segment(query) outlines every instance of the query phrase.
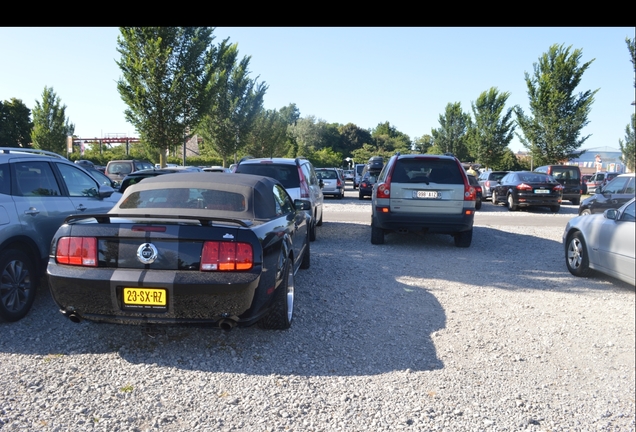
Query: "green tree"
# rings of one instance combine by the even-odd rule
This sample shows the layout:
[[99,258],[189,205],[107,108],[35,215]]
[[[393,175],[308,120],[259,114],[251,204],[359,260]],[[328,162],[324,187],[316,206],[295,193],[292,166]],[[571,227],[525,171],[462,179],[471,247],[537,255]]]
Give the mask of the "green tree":
[[65,115],[66,105],[62,105],[60,99],[56,94],[53,89],[45,86],[42,95],[42,102],[37,101],[33,111],[33,127],[31,135],[31,139],[34,148],[51,151],[61,154],[67,154],[66,146],[67,137],[73,134],[74,130],[74,126]]
[[635,162],[636,152],[635,141],[636,119],[636,114],[631,114],[631,124],[626,125],[625,134],[625,140],[619,139],[619,143],[622,154],[623,161],[629,170],[633,172],[635,169]]
[[372,138],[371,134],[367,129],[363,129],[352,123],[347,123],[349,124],[339,126],[338,130],[340,134],[342,143],[341,148],[344,155],[351,155],[354,150],[361,148],[365,143],[369,144],[372,143]]
[[471,103],[474,119],[469,129],[467,143],[471,159],[487,167],[492,167],[503,155],[513,137],[516,126],[512,117],[513,109],[509,108],[504,112],[506,102],[510,96],[509,92],[500,93],[497,88],[493,87],[481,93],[475,102]]
[[422,154],[426,154],[432,147],[434,143],[433,136],[426,134],[421,137],[415,138],[413,145],[413,149],[418,153]]
[[31,120],[31,110],[19,99],[13,98],[9,101],[0,102],[0,146],[9,147],[28,147],[31,142],[31,134],[33,127],[33,123]]
[[254,121],[253,126],[247,139],[248,143],[246,150],[247,153],[255,157],[281,157],[287,154],[289,143],[287,139],[287,130],[288,124],[286,119],[276,110],[269,110],[261,109]]
[[135,127],[143,140],[159,154],[161,166],[165,166],[165,157],[171,146],[182,145],[197,125],[208,107],[215,90],[214,78],[218,73],[218,63],[220,55],[227,47],[227,39],[217,46],[213,45],[213,29],[209,27],[121,27],[117,42],[117,50],[122,55],[117,63],[123,74],[117,84],[118,91],[128,107],[125,112],[126,119]]
[[412,143],[408,135],[398,130],[388,122],[379,123],[371,132],[375,144],[378,150],[378,153],[393,154],[397,152],[406,153],[410,153]]
[[295,124],[300,117],[300,112],[295,103],[291,103],[287,106],[283,107],[279,110],[280,115],[284,118],[289,125]]
[[224,70],[217,80],[218,91],[213,99],[209,109],[202,121],[199,130],[203,138],[209,142],[223,159],[223,166],[226,166],[228,158],[237,156],[238,152],[248,144],[247,140],[255,119],[261,110],[264,96],[268,87],[263,83],[258,83],[249,77],[249,68],[250,57],[246,56],[237,64],[238,50],[238,44],[232,44],[224,54],[222,62]]
[[580,83],[583,74],[595,59],[581,64],[582,50],[578,49],[571,51],[571,47],[555,44],[534,63],[534,72],[531,77],[526,71],[525,76],[530,104],[531,115],[526,115],[520,107],[515,108],[518,124],[523,132],[523,136],[518,135],[523,145],[530,150],[536,166],[545,164],[560,163],[579,156],[583,152],[577,151],[590,136],[580,137],[581,130],[589,123],[588,116],[597,90],[575,93],[576,88]]
[[439,114],[439,119],[440,127],[431,131],[433,137],[434,143],[433,149],[437,150],[442,153],[451,153],[464,162],[469,156],[466,142],[467,138],[467,133],[471,123],[470,115],[462,111],[460,102],[447,104],[444,115]]
[[[626,42],[630,56],[630,60],[633,64],[634,70],[635,75],[636,75],[636,39],[634,39],[626,38],[625,42]],[[635,76],[634,83],[634,87],[636,88],[636,78]]]

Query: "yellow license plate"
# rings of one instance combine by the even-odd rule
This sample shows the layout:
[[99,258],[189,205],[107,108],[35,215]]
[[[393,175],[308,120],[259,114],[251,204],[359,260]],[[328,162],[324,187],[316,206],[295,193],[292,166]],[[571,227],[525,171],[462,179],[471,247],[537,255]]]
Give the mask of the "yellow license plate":
[[124,288],[123,293],[123,304],[128,305],[162,306],[166,306],[166,289],[138,288]]

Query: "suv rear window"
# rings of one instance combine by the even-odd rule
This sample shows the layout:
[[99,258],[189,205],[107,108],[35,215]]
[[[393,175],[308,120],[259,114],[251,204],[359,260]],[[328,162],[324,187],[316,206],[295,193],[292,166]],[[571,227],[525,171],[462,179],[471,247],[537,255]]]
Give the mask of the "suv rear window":
[[298,168],[296,165],[286,164],[282,165],[270,163],[246,163],[244,164],[240,164],[235,172],[241,173],[265,176],[276,179],[287,189],[298,188],[300,183],[298,172]]
[[570,179],[574,179],[579,180],[579,175],[580,171],[578,167],[573,168],[563,167],[552,167],[551,175],[558,180],[561,179],[569,180]]
[[464,184],[464,179],[459,170],[457,163],[453,160],[430,158],[403,158],[397,160],[395,166],[391,181],[398,183],[426,183],[431,182],[443,184]]

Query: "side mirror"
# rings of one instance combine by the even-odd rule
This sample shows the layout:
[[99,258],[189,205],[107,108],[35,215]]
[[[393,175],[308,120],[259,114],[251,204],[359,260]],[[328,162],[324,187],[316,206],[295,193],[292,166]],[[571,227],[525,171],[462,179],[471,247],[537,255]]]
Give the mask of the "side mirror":
[[617,219],[618,211],[617,209],[608,209],[604,211],[604,214],[605,218],[613,220],[615,220]]
[[115,192],[115,189],[109,186],[103,185],[102,184],[99,188],[98,194],[101,199],[109,197]]
[[324,183],[322,179],[320,179],[319,182],[319,187],[322,189],[324,187]]
[[297,199],[294,200],[294,205],[297,210],[301,210],[310,211],[311,209],[311,202],[307,200]]

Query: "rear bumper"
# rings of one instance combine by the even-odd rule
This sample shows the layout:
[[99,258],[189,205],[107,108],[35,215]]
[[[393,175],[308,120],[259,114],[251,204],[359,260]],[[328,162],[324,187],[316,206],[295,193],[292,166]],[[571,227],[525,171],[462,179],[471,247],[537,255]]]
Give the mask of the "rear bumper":
[[439,214],[427,215],[407,213],[398,213],[392,212],[386,213],[374,212],[376,226],[385,230],[398,231],[421,231],[423,230],[428,232],[450,234],[468,231],[473,228],[474,218],[474,210],[470,209],[470,214]]
[[[253,272],[225,274],[190,271],[175,271],[147,272],[143,270],[127,270],[86,268],[60,265],[50,262],[47,270],[52,297],[65,315],[74,314],[79,318],[102,322],[132,324],[159,323],[215,323],[224,318],[232,318],[239,323],[252,321],[252,315],[240,317],[247,311],[258,313],[265,304],[253,304],[258,297],[263,303],[267,296],[256,294],[261,281],[260,267]],[[166,306],[128,306],[123,303],[123,288],[152,288],[165,290]]]

